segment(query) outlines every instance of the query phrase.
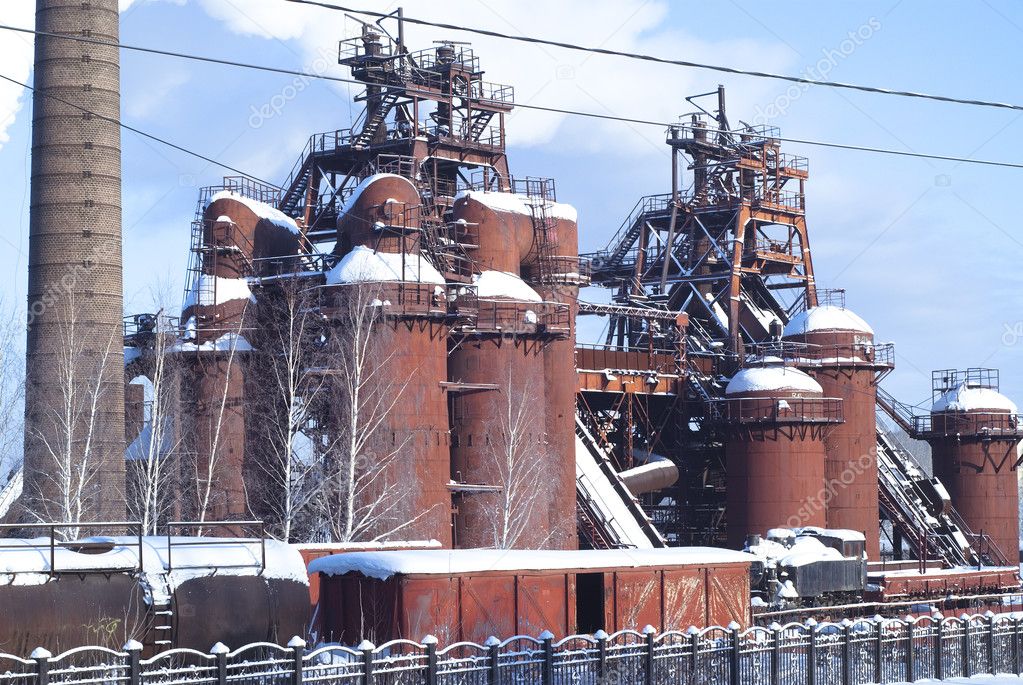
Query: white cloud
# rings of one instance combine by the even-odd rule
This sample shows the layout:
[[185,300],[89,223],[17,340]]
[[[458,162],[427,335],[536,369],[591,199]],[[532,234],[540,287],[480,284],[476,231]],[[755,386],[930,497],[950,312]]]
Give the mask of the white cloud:
[[[0,73],[21,82],[27,82],[31,69],[33,54],[33,41],[31,35],[9,31],[5,31],[0,43]],[[0,150],[8,142],[9,136],[7,132],[24,104],[24,89],[6,81],[0,81]],[[3,3],[0,9],[0,23],[31,29],[34,25],[34,0],[14,0]]]
[[[436,39],[471,41],[488,80],[513,85],[518,103],[616,114],[666,122],[691,109],[684,96],[717,86],[716,74],[598,55],[408,24],[406,28],[407,42],[412,50],[431,48]],[[544,0],[495,1],[451,0],[442,4],[426,0],[407,0],[403,3],[410,16],[522,35],[570,41],[580,44],[732,64],[756,64],[758,68],[782,70],[790,65],[790,54],[779,45],[754,41],[709,41],[688,33],[664,28],[669,3],[646,0],[566,0],[555,3]],[[307,65],[317,60],[324,49],[333,50],[339,39],[358,35],[360,25],[340,12],[270,0],[198,0],[205,11],[238,34],[285,41],[301,53],[298,60]],[[579,119],[567,125],[566,115],[523,109],[515,110],[508,134],[511,144],[538,145],[553,142],[574,149],[650,154],[648,142],[665,151],[662,129],[636,126],[631,131],[619,123]],[[774,96],[769,83],[753,82],[731,96],[737,112]],[[347,70],[337,67],[331,74],[347,75]],[[392,10],[398,3],[394,1],[380,11]],[[394,31],[393,20],[384,25]]]

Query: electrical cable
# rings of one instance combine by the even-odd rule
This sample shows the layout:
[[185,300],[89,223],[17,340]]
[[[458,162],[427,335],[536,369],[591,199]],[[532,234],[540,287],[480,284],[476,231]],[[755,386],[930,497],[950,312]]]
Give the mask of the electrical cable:
[[[403,15],[402,20],[408,23],[534,44],[683,67],[709,70],[731,74],[780,80],[802,84],[827,86],[871,93],[931,100],[949,103],[1023,111],[1023,105],[968,98],[964,98],[817,79],[682,60],[659,57],[653,55],[580,45],[561,41],[504,33],[492,30],[426,20]],[[342,6],[314,0],[283,0],[292,3],[314,6],[326,9],[379,18],[396,18],[395,12],[387,13]]]
[[97,118],[113,123],[124,129],[146,138],[197,158],[222,168],[247,177],[264,184],[280,189],[276,184],[271,183],[237,168],[201,154],[155,135],[148,133],[114,118],[103,115],[60,98],[44,91],[39,91],[34,87],[2,74],[0,74],[1,79],[34,92],[38,92],[44,96]]
[[[228,66],[363,86],[364,82],[354,79],[204,56],[112,42],[76,36],[49,33],[0,24],[0,30],[9,30],[142,52]],[[771,136],[779,141],[812,146],[889,155],[1018,169],[1023,167],[1023,163],[1019,163],[919,152],[787,137]],[[515,108],[559,114],[663,128],[671,126],[688,128],[684,125],[632,117],[622,116],[525,103],[514,103]],[[435,94],[406,87],[404,91],[410,95],[430,96]],[[237,171],[218,162],[213,163]],[[135,130],[142,135],[149,135]]]

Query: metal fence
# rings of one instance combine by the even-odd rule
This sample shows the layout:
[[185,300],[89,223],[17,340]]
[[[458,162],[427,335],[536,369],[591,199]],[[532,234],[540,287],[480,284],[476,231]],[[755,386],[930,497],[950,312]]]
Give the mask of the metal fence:
[[145,659],[142,645],[131,640],[121,652],[99,647],[76,648],[55,656],[40,647],[27,659],[0,654],[0,685],[200,685],[299,685],[309,683],[376,685],[639,685],[680,684],[851,685],[965,677],[981,673],[1020,673],[1023,613],[987,614],[955,618],[867,619],[837,623],[795,623],[740,630],[737,625],[657,633],[652,629],[571,636],[556,642],[549,632],[538,637],[518,636],[502,641],[490,637],[483,645],[465,641],[442,647],[430,636],[421,641],[395,640],[376,646],[367,641],[357,647],[325,646],[309,651],[301,638],[293,638],[286,647],[262,642],[231,650],[219,643],[208,653],[176,648]]

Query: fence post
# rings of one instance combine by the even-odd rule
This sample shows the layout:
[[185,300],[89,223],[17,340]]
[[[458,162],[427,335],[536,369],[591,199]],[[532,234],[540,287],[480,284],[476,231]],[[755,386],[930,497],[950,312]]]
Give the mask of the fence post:
[[1020,627],[1021,625],[1020,614],[1014,612],[1012,617],[1013,631],[1013,639],[1012,643],[1014,672],[1018,675],[1021,673]]
[[737,622],[733,621],[729,623],[728,628],[731,634],[731,652],[730,681],[731,685],[740,685],[741,646],[740,635],[740,626]]
[[122,648],[127,653],[126,664],[128,668],[129,680],[129,685],[139,685],[141,677],[140,668],[140,658],[143,645],[134,639],[129,639]]
[[781,638],[782,628],[781,624],[777,622],[772,622],[768,628],[772,631],[771,640],[770,673],[770,681],[771,685],[780,685]]
[[808,632],[807,676],[807,685],[816,685],[817,637],[816,627],[818,622],[811,618],[806,621],[805,625]]
[[373,652],[376,646],[368,640],[365,639],[355,648],[362,653],[363,664],[363,685],[372,685],[373,675]]
[[842,651],[842,685],[852,685],[852,672],[851,641],[852,637],[851,630],[853,623],[846,618],[841,621],[843,634]]
[[292,637],[287,646],[292,649],[292,657],[293,661],[292,666],[293,670],[292,677],[292,685],[302,685],[303,681],[303,661],[306,644],[305,640],[296,635]]
[[943,616],[940,614],[936,614],[932,617],[935,623],[935,636],[933,649],[934,653],[934,672],[936,680],[944,680],[943,640]]
[[997,672],[995,661],[995,614],[990,610],[985,613],[985,617],[987,621],[988,637],[987,647],[988,655],[988,661],[991,675]]
[[913,645],[915,629],[915,619],[908,614],[905,618],[906,628],[906,680],[910,683],[914,681],[915,661],[914,656]]
[[690,672],[694,682],[698,677],[699,633],[699,629],[692,625],[687,631],[690,636],[691,644],[691,667]]
[[216,656],[217,681],[219,685],[225,685],[227,681],[227,655],[229,651],[228,647],[221,642],[218,642],[211,647],[210,653]]
[[438,663],[437,650],[438,638],[432,635],[426,635],[421,642],[425,646],[427,659],[426,685],[436,685],[438,678]]
[[554,656],[553,647],[553,635],[549,630],[545,630],[538,636],[542,643],[542,647],[544,655],[542,670],[542,685],[553,685],[553,660]]
[[598,655],[596,679],[598,683],[603,683],[606,672],[607,658],[607,643],[608,635],[603,629],[598,629],[593,638],[597,641],[597,651]]
[[879,683],[883,683],[883,629],[884,619],[879,615],[875,615],[873,620],[876,632],[874,649],[875,665],[875,678],[874,682]]
[[30,658],[36,661],[37,675],[37,685],[48,685],[49,679],[49,661],[52,657],[52,653],[42,647],[38,647],[31,653]]
[[654,637],[657,631],[650,625],[646,625],[642,631],[644,638],[644,681],[645,685],[653,685],[654,679]]
[[489,677],[488,681],[489,685],[499,685],[500,679],[499,649],[500,641],[494,636],[489,636],[483,645],[488,648],[489,654]]
[[969,616],[965,613],[960,616],[963,623],[963,633],[961,645],[963,668],[963,677],[967,678],[971,677],[972,671],[970,660],[970,628],[971,624]]

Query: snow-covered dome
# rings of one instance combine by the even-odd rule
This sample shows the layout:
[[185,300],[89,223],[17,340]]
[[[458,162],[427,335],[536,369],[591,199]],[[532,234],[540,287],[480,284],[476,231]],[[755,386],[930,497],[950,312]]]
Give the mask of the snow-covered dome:
[[987,410],[1014,414],[1018,412],[1016,404],[996,390],[989,388],[971,386],[964,382],[955,388],[945,393],[935,401],[931,408],[931,412],[968,411],[974,411]]
[[340,217],[351,211],[362,194],[369,186],[383,179],[390,179],[399,181],[408,185],[418,196],[418,191],[412,181],[402,176],[388,173],[378,173],[367,177],[360,182],[349,197],[345,201],[340,212]]
[[854,331],[873,335],[874,331],[864,320],[850,310],[835,305],[824,305],[810,308],[793,316],[783,329],[783,336],[787,337],[822,331]]
[[368,282],[388,282],[403,281],[445,285],[445,279],[431,263],[420,255],[377,252],[365,246],[356,246],[326,275],[326,283],[331,284]]
[[809,375],[797,369],[778,365],[774,366],[752,367],[741,370],[729,381],[725,391],[726,395],[735,395],[756,392],[772,391],[801,392],[822,394],[823,390],[820,384]]

